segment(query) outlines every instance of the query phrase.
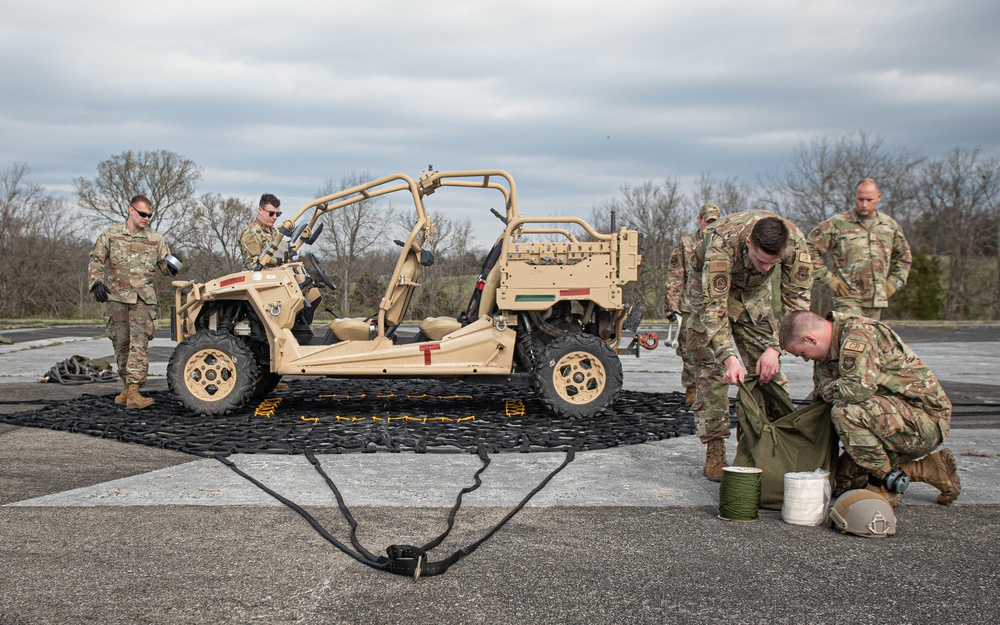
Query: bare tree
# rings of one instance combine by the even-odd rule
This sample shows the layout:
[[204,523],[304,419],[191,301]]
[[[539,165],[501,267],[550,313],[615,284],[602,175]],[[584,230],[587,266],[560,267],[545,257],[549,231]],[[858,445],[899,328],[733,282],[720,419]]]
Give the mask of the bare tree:
[[993,157],[982,159],[980,149],[955,148],[947,156],[927,163],[922,172],[919,199],[924,210],[922,222],[933,252],[947,256],[947,273],[948,277],[946,313],[947,319],[967,319],[976,310],[993,308],[995,299],[992,289],[982,288],[990,271],[994,271],[991,255],[996,253],[998,225],[998,217],[992,199],[1000,189],[1000,161]]
[[702,172],[699,176],[691,200],[691,207],[695,213],[704,203],[713,203],[720,207],[722,214],[726,214],[738,212],[752,208],[757,200],[757,194],[751,186],[739,183],[735,177],[720,179],[710,172]]
[[82,315],[84,303],[79,293],[80,279],[86,272],[87,244],[78,237],[76,224],[64,200],[49,193],[41,186],[25,181],[30,169],[25,163],[17,163],[0,172],[0,315],[19,317],[35,315],[58,317],[75,312]]
[[643,235],[643,248],[638,289],[650,315],[663,316],[665,282],[670,254],[677,241],[688,230],[694,219],[693,214],[686,207],[688,202],[680,191],[678,179],[667,177],[659,187],[649,180],[635,186],[627,185],[620,186],[621,196],[602,202],[591,211],[591,222],[601,230],[608,230],[611,210],[615,212],[617,225],[638,229]]
[[885,196],[878,209],[902,220],[912,206],[915,195],[914,172],[923,160],[904,150],[889,152],[883,149],[883,138],[860,130],[857,134],[824,135],[802,144],[793,152],[791,162],[783,174],[771,174],[763,185],[766,189],[762,202],[762,206],[792,219],[807,233],[820,222],[853,206],[856,186],[861,179],[871,177],[877,180]]
[[255,219],[255,208],[251,203],[232,196],[224,197],[219,194],[207,193],[201,196],[191,210],[186,213],[183,228],[184,235],[176,245],[177,253],[183,253],[186,265],[191,274],[207,279],[242,269],[242,254],[239,247],[239,236],[242,230]]
[[80,208],[97,216],[100,223],[107,224],[124,221],[127,217],[129,200],[136,195],[144,194],[151,200],[154,214],[149,225],[168,239],[179,238],[185,222],[185,214],[196,205],[195,191],[197,183],[201,180],[202,169],[192,161],[170,151],[162,150],[146,152],[135,152],[128,150],[98,164],[96,177],[92,179],[79,177],[74,180]]
[[470,244],[472,240],[472,219],[454,219],[441,215],[435,215],[432,220],[434,225],[433,241],[425,242],[424,248],[433,253],[435,260],[433,265],[423,268],[420,280],[422,287],[411,305],[410,316],[417,318],[432,316],[456,316],[463,307],[471,293],[478,267],[470,258]]
[[[351,316],[351,291],[355,280],[362,272],[364,257],[376,244],[385,243],[388,231],[394,219],[394,209],[392,204],[383,196],[367,199],[328,213],[322,218],[326,225],[319,243],[321,249],[328,254],[333,265],[332,272],[338,284],[340,315]],[[371,181],[373,178],[369,171],[354,170],[337,181],[330,179],[319,189],[318,196],[324,196]]]

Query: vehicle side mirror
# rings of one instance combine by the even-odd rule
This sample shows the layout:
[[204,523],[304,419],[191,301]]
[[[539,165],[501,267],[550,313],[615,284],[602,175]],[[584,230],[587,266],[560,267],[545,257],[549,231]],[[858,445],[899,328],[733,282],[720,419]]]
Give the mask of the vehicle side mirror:
[[321,222],[316,227],[311,234],[305,241],[305,244],[312,245],[318,238],[322,232],[325,224]]

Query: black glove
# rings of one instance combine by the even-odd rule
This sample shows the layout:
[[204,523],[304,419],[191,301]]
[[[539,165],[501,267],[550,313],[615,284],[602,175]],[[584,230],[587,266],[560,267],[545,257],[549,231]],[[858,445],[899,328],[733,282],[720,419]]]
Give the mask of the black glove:
[[674,311],[667,311],[666,316],[667,321],[672,323],[672,322],[676,321],[676,312]]
[[106,287],[102,282],[98,281],[90,289],[94,296],[96,301],[100,303],[104,303],[108,301],[108,291]]

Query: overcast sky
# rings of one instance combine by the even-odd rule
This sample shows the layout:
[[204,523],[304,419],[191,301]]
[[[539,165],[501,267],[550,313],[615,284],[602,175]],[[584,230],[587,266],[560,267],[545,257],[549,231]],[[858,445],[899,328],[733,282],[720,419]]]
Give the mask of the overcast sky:
[[[378,176],[400,172],[415,176],[431,163],[439,170],[501,168],[517,179],[522,213],[587,214],[598,201],[616,196],[620,185],[673,176],[690,183],[701,171],[753,184],[761,174],[784,167],[796,147],[820,135],[865,131],[882,136],[885,147],[936,157],[959,145],[1000,156],[1000,4],[994,0],[734,1],[440,1],[364,0],[326,2],[188,1],[0,0],[0,51],[3,93],[0,97],[0,169],[21,161],[31,167],[30,182],[71,194],[75,176],[94,177],[98,163],[125,150],[172,150],[205,168],[199,191],[254,199],[267,190],[293,208],[313,197],[324,182],[359,168]],[[474,222],[490,230],[480,239],[493,240],[496,226],[484,217]]]

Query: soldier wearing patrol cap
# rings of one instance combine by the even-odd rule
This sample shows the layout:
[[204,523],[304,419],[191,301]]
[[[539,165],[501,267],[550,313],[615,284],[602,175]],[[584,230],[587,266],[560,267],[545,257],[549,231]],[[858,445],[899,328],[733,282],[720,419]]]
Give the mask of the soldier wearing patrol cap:
[[140,395],[139,390],[145,383],[148,372],[148,341],[154,337],[157,308],[157,299],[153,282],[154,271],[158,270],[167,275],[176,275],[182,267],[181,261],[175,257],[161,235],[151,229],[148,224],[153,212],[151,201],[143,195],[137,195],[130,200],[126,222],[107,228],[98,238],[90,255],[89,268],[90,290],[98,302],[107,304],[105,315],[108,336],[113,342],[119,374],[125,385],[124,391],[115,398],[115,403],[125,404],[128,409],[141,409],[153,404],[153,399]]
[[725,438],[730,436],[728,385],[742,382],[747,374],[737,355],[737,348],[748,367],[755,369],[761,381],[766,383],[773,379],[788,385],[780,370],[778,328],[771,278],[775,266],[780,263],[780,301],[784,311],[809,309],[812,280],[812,264],[805,237],[791,221],[764,210],[751,210],[721,217],[706,230],[703,242],[696,252],[694,265],[699,274],[697,292],[691,292],[693,310],[689,348],[698,362],[698,380],[694,407],[697,434],[707,446],[704,474],[712,481],[720,481],[726,462]]
[[936,501],[945,506],[959,497],[961,486],[953,453],[948,449],[930,453],[944,442],[950,429],[951,403],[932,372],[887,325],[873,319],[832,312],[824,319],[808,311],[789,313],[780,324],[780,345],[790,354],[815,362],[819,397],[832,405],[831,418],[845,451],[838,462],[836,492],[866,487],[883,496],[894,507],[898,505],[909,481],[925,481],[941,491]]
[[683,237],[671,252],[665,289],[665,308],[667,320],[675,321],[677,313],[681,314],[683,324],[679,332],[676,353],[681,357],[683,365],[681,378],[682,384],[686,390],[685,403],[690,406],[694,403],[696,394],[697,366],[693,351],[688,350],[692,308],[690,295],[691,287],[689,282],[700,279],[700,273],[693,268],[697,248],[701,245],[705,228],[720,217],[721,211],[716,204],[707,203],[702,205],[696,220],[699,229]]
[[[829,286],[834,294],[834,310],[860,315],[878,320],[893,294],[905,285],[912,263],[911,250],[900,226],[893,218],[876,210],[882,195],[875,180],[867,177],[857,185],[855,195],[855,207],[822,222],[809,234],[809,243],[815,268],[814,277]],[[823,258],[826,253],[833,265],[828,267]]]

